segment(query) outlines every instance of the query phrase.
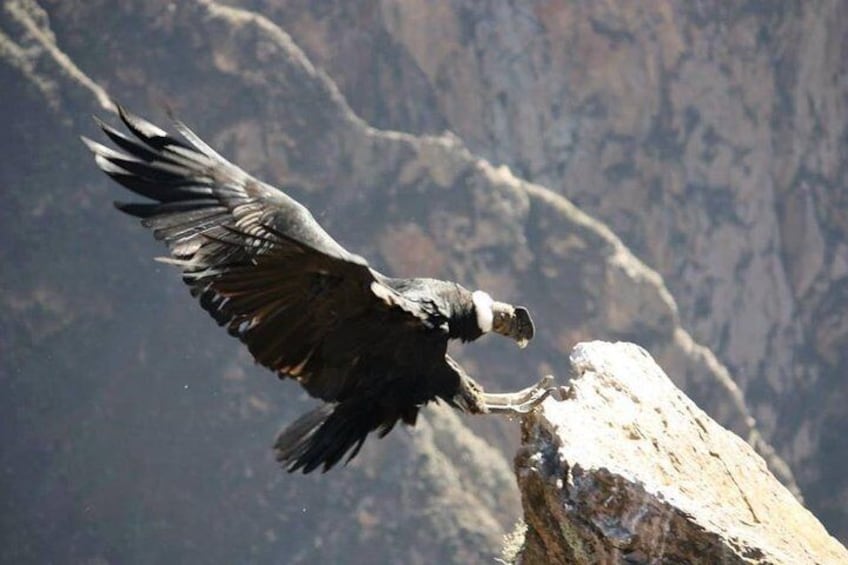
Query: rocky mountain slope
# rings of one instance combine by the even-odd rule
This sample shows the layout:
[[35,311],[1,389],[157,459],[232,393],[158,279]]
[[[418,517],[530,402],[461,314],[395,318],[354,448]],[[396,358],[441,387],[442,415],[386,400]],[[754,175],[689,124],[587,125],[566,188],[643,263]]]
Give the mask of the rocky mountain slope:
[[[614,134],[627,124],[644,128],[659,117],[622,98],[633,88],[621,85],[620,98],[561,96],[556,87],[589,88],[581,74],[568,78],[564,61],[585,36],[619,45],[605,15],[559,14],[491,12],[471,3],[415,12],[416,4],[243,4],[245,10],[214,2],[85,2],[7,0],[0,11],[0,68],[3,165],[0,180],[8,204],[0,209],[2,316],[0,320],[0,410],[6,415],[0,464],[6,501],[0,520],[0,547],[8,560],[212,561],[337,559],[465,562],[491,557],[521,511],[509,463],[516,440],[515,422],[465,418],[434,408],[417,428],[368,443],[354,464],[324,477],[285,476],[272,464],[269,446],[278,428],[310,404],[297,388],[253,367],[248,355],[200,313],[172,271],[149,260],[162,251],[143,231],[107,205],[119,192],[99,175],[76,136],[95,134],[90,113],[108,116],[110,97],[157,119],[165,103],[225,155],[309,204],[333,235],[389,273],[449,277],[532,308],[540,336],[525,353],[493,339],[457,351],[464,365],[492,390],[522,387],[558,366],[575,342],[587,337],[625,338],[644,345],[710,415],[751,441],[790,487],[794,478],[771,451],[769,440],[798,469],[810,504],[842,536],[842,475],[825,473],[846,456],[839,444],[836,377],[844,363],[837,316],[840,278],[815,271],[805,302],[793,297],[786,268],[793,248],[805,253],[795,229],[753,216],[741,224],[767,234],[759,241],[745,231],[716,236],[726,223],[721,211],[744,205],[751,214],[766,214],[780,192],[728,181],[722,206],[697,206],[711,189],[689,180],[686,156],[653,149],[634,133]],[[609,55],[605,64],[582,62],[598,91],[627,63]],[[808,193],[816,223],[822,209],[836,226],[840,203],[823,187]],[[829,231],[820,264],[838,266],[839,244]],[[733,270],[735,252],[756,242],[764,250]],[[710,18],[682,14],[673,23],[710,27]],[[540,32],[539,20],[558,33],[588,24],[589,31],[555,36]],[[705,116],[722,104],[695,98],[690,104]],[[752,397],[767,440],[755,426],[744,396]],[[733,352],[762,353],[756,370]],[[519,57],[507,67],[498,34]],[[548,66],[545,74],[520,58],[529,53]],[[586,214],[557,192],[568,195],[607,224]],[[733,306],[718,313],[709,306],[724,298]],[[618,112],[642,115],[619,124]],[[775,300],[775,309],[761,309],[761,300]],[[660,273],[636,258],[632,247]]]

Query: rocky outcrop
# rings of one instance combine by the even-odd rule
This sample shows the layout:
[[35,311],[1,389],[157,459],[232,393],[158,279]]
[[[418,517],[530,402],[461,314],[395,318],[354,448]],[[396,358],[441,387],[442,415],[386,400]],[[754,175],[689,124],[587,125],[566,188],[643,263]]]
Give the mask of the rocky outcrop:
[[711,563],[835,564],[848,562],[848,553],[769,471],[761,458],[741,439],[716,423],[675,387],[644,349],[629,343],[590,342],[577,345],[569,358],[574,377],[562,402],[548,399],[538,411],[523,419],[523,444],[514,462],[524,505],[526,526],[524,544],[514,561],[527,564],[668,563]]
[[[450,277],[532,309],[539,336],[524,353],[492,338],[456,351],[465,366],[490,390],[521,389],[557,367],[575,342],[597,336],[640,341],[712,416],[756,445],[789,486],[794,479],[761,439],[743,394],[718,356],[691,336],[662,277],[637,258],[611,229],[556,193],[482,157],[473,139],[440,132],[447,123],[417,98],[417,86],[403,102],[391,95],[396,61],[427,89],[430,81],[392,39],[380,51],[380,85],[358,95],[320,52],[352,29],[380,22],[367,3],[350,13],[354,25],[330,27],[325,35],[305,33],[336,15],[308,4],[250,4],[268,16],[214,1],[73,2],[9,0],[0,8],[0,84],[4,85],[1,185],[8,188],[0,214],[0,263],[14,267],[0,270],[0,413],[5,414],[0,461],[8,497],[0,525],[0,560],[12,562],[88,561],[233,562],[286,560],[293,563],[340,561],[470,562],[488,559],[521,510],[507,461],[515,449],[515,424],[495,419],[464,419],[434,408],[413,431],[396,430],[383,441],[368,441],[353,465],[321,477],[284,476],[272,461],[269,445],[279,428],[309,406],[300,389],[253,368],[250,357],[200,313],[173,272],[150,262],[161,250],[146,233],[110,208],[119,193],[95,168],[77,135],[95,135],[91,113],[108,116],[111,96],[142,114],[161,118],[164,102],[226,156],[308,204],[332,234],[388,274]],[[421,125],[403,134],[386,128],[395,124],[372,114],[388,104]],[[362,120],[347,102],[369,99],[375,109]],[[299,13],[303,20],[282,20],[274,5]],[[352,61],[365,61],[351,48]]]

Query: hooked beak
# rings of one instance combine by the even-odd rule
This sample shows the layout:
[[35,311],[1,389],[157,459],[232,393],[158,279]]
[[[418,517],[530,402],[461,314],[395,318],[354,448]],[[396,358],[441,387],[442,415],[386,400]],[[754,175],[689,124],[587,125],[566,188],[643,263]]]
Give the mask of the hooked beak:
[[492,308],[494,317],[492,328],[495,332],[515,340],[519,348],[525,348],[529,342],[534,336],[534,325],[527,309],[523,307],[514,307],[508,304],[500,302],[495,302]]

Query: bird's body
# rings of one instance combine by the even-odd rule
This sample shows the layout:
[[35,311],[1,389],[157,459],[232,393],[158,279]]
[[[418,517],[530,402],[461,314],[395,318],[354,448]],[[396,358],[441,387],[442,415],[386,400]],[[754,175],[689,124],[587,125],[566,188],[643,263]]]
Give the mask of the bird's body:
[[171,257],[162,260],[179,266],[192,293],[213,318],[247,346],[256,361],[284,378],[295,378],[309,394],[325,402],[296,421],[281,434],[275,446],[278,458],[291,470],[329,469],[347,454],[350,460],[373,430],[384,436],[400,421],[412,426],[421,407],[438,398],[463,411],[473,413],[513,409],[521,399],[539,402],[539,388],[521,397],[486,394],[447,353],[448,340],[472,341],[491,330],[512,337],[523,346],[534,334],[528,311],[494,301],[483,291],[470,291],[456,283],[431,279],[393,279],[373,270],[364,259],[347,251],[322,228],[305,207],[280,190],[258,180],[220,156],[183,124],[175,122],[186,143],[120,108],[121,117],[134,139],[101,122],[100,126],[121,152],[84,138],[101,169],[129,189],[152,200],[146,203],[116,204],[119,209],[136,217],[170,248]]

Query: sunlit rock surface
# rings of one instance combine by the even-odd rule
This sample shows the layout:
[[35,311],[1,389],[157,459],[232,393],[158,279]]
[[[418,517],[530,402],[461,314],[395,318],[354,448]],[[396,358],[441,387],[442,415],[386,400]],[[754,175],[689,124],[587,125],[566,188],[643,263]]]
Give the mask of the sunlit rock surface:
[[[569,16],[556,1],[535,12],[522,4],[374,2],[230,2],[6,0],[0,8],[0,105],[3,205],[0,209],[0,439],[5,501],[0,519],[0,562],[174,562],[313,561],[463,563],[488,560],[521,511],[508,460],[517,445],[516,423],[426,410],[418,427],[367,442],[356,462],[328,476],[284,476],[274,463],[268,446],[280,428],[311,405],[297,386],[255,367],[249,355],[199,311],[176,274],[150,259],[163,252],[146,231],[114,211],[110,201],[127,196],[96,169],[78,135],[98,135],[91,113],[112,120],[110,98],[166,125],[165,104],[227,157],[305,202],[334,236],[388,274],[444,276],[532,309],[539,335],[524,352],[491,337],[454,352],[489,391],[522,389],[556,367],[577,341],[593,338],[636,340],[651,351],[679,386],[715,419],[750,441],[793,489],[793,474],[770,446],[777,445],[803,475],[810,503],[837,527],[844,518],[844,327],[845,247],[834,246],[846,216],[833,180],[841,152],[817,161],[818,149],[835,147],[842,99],[821,97],[841,59],[831,54],[844,3],[799,4],[804,17],[777,12],[775,24],[750,9],[733,20],[734,37],[764,42],[755,61],[824,61],[821,67],[779,74],[780,121],[757,117],[757,127],[809,134],[774,136],[782,195],[804,186],[787,208],[749,192],[764,186],[754,174],[738,202],[753,238],[718,223],[736,193],[686,181],[680,170],[700,160],[728,163],[724,139],[742,139],[749,122],[713,118],[740,89],[676,91],[674,114],[640,98],[667,94],[671,74],[645,72],[628,58],[657,62],[659,54],[620,43],[654,38],[690,65],[721,67],[725,61],[703,42],[724,46],[721,1],[655,18],[650,11],[618,13],[633,3],[581,3]],[[796,287],[806,295],[789,329],[770,314],[785,314],[784,276],[774,262],[800,258]],[[685,155],[657,150],[695,110],[701,119],[687,135]],[[793,359],[805,369],[770,372],[755,363],[766,337],[772,365]],[[774,226],[758,222],[775,208],[789,220],[777,239]],[[765,426],[779,431],[764,437],[748,406],[753,391]],[[813,344],[817,352],[779,348],[787,340]],[[763,74],[744,71],[732,76],[759,86]],[[775,394],[748,385],[766,378],[776,380]],[[691,26],[693,50],[673,38]],[[813,85],[813,105],[794,103]],[[746,145],[733,167],[748,167]],[[689,68],[679,81],[684,87],[699,70]],[[621,69],[645,87],[634,92]],[[787,149],[805,159],[784,159]]]
[[787,564],[848,563],[848,553],[768,470],[763,460],[741,439],[717,424],[676,387],[643,349],[630,343],[580,343],[570,355],[574,377],[565,401],[546,400],[541,410],[526,418],[523,424],[523,443],[515,462],[525,510],[525,545],[517,560],[522,563],[776,563]]

